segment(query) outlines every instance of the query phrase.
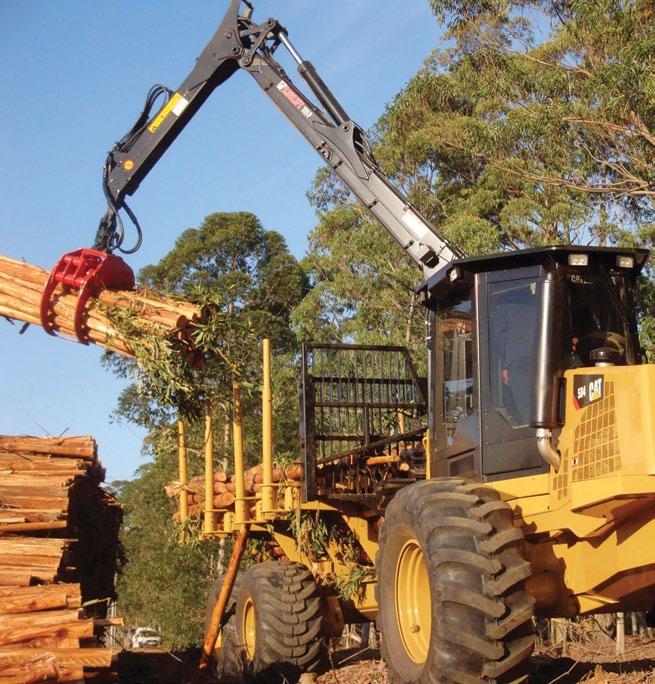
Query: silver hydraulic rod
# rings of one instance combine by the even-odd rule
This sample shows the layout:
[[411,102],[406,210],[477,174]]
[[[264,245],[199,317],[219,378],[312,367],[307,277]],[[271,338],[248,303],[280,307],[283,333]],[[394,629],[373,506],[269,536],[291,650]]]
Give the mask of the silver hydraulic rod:
[[341,126],[352,120],[351,119],[339,102],[321,78],[312,63],[304,59],[294,47],[284,31],[279,31],[278,36],[280,41],[287,49],[298,65],[298,72],[314,94],[330,117],[337,126]]
[[298,65],[302,64],[304,60],[302,58],[289,39],[285,31],[280,31],[278,36],[280,43],[284,45]]

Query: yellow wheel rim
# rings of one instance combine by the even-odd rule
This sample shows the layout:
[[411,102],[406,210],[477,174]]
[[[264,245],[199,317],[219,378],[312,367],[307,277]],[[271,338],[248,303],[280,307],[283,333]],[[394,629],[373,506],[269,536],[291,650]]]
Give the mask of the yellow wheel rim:
[[431,602],[429,578],[425,559],[421,548],[417,540],[411,539],[405,543],[399,554],[395,577],[395,604],[399,630],[404,647],[408,655],[415,662],[422,665],[427,659],[430,640],[431,626]]
[[246,652],[249,660],[253,661],[255,652],[256,640],[256,632],[255,609],[254,603],[250,597],[248,597],[245,602],[242,619],[243,620],[242,625]]

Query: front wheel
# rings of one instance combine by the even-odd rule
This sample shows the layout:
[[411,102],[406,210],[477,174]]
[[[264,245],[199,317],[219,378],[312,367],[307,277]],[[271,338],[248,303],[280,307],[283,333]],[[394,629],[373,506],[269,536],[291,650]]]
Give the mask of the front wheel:
[[382,633],[382,652],[389,669],[390,680],[397,684],[435,684],[439,682],[477,683],[485,682],[518,682],[527,680],[527,663],[534,644],[532,617],[533,600],[523,591],[523,582],[530,574],[530,565],[521,555],[522,531],[512,526],[512,511],[491,488],[457,479],[427,480],[404,488],[389,503],[381,531],[377,564],[378,625]]

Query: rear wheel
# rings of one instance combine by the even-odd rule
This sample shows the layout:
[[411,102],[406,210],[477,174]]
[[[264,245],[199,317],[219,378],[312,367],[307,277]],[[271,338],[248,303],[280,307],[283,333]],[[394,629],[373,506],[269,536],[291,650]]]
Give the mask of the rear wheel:
[[512,511],[491,488],[457,479],[428,480],[405,487],[396,495],[387,508],[381,532],[377,564],[378,623],[382,633],[382,652],[388,666],[391,681],[397,684],[451,682],[518,682],[527,680],[527,662],[533,648],[532,599],[523,591],[523,583],[530,573],[530,565],[521,555],[522,532],[512,526]]
[[235,621],[237,641],[249,664],[249,668],[257,681],[269,683],[280,682],[296,682],[303,672],[318,672],[324,669],[326,661],[326,645],[321,630],[321,602],[313,576],[304,566],[295,563],[275,561],[255,565],[245,573],[237,599]]

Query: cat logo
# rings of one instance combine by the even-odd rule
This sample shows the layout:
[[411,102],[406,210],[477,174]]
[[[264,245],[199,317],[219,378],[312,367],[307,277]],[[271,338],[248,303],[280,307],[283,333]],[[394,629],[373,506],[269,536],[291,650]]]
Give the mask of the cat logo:
[[576,410],[582,408],[602,399],[604,395],[604,377],[601,375],[574,375],[573,403]]

